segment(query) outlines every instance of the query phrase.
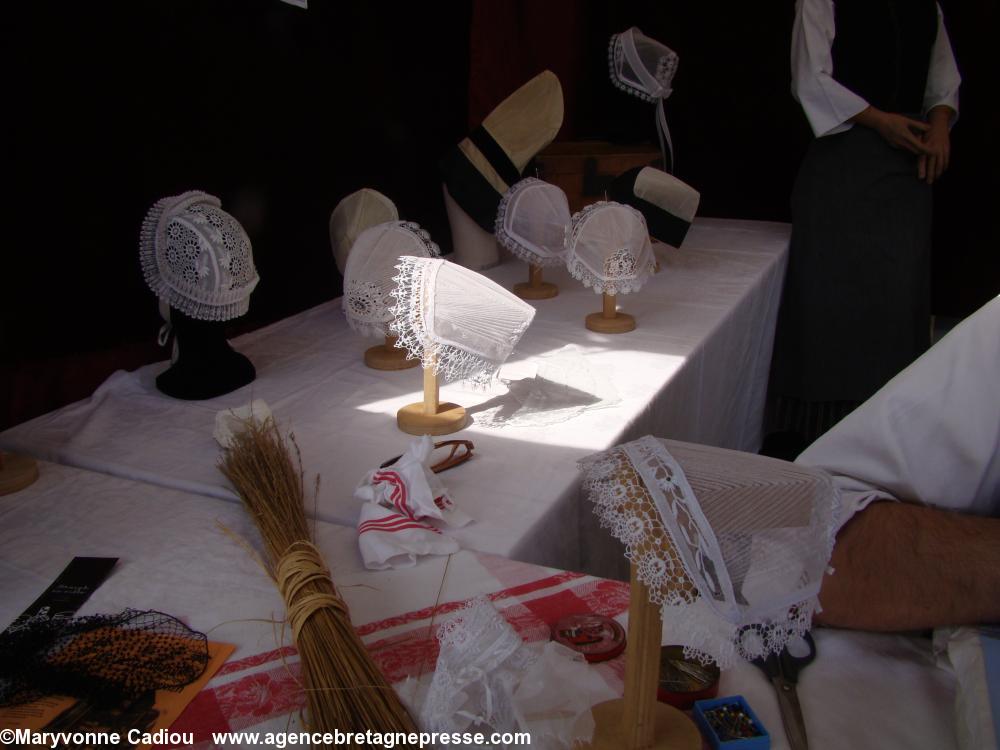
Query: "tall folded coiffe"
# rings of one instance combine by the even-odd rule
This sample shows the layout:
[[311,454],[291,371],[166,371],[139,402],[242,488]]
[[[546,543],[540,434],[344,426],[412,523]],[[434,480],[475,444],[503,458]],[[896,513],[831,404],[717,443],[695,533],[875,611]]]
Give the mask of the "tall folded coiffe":
[[679,179],[659,169],[647,166],[630,169],[613,180],[607,191],[611,199],[634,207],[642,213],[647,225],[650,236],[674,247],[680,247],[694,219],[700,200],[700,193]]
[[682,644],[689,653],[727,668],[737,656],[750,659],[780,650],[792,636],[806,632],[819,605],[817,595],[833,547],[836,499],[829,477],[822,472],[758,455],[646,437],[581,460],[585,488],[603,525],[623,543],[641,581],[648,587],[651,601],[659,607],[670,642]]
[[395,346],[406,349],[410,358],[420,358],[423,367],[432,369],[446,380],[465,378],[480,383],[488,382],[511,353],[533,318],[535,309],[481,274],[440,259],[403,256],[400,260],[393,295],[396,299],[390,331],[399,338]]
[[498,105],[471,134],[447,153],[441,163],[442,173],[449,195],[482,229],[492,233],[497,210],[502,195],[519,180],[525,167],[534,156],[554,139],[563,122],[563,100],[561,87],[557,77],[550,71],[544,71],[523,85]]
[[367,336],[380,337],[388,334],[388,327],[392,317],[391,309],[395,302],[392,295],[395,284],[396,267],[402,256],[436,257],[440,254],[438,247],[430,238],[429,234],[413,222],[390,221],[366,229],[359,235],[348,257],[344,280],[344,294],[342,304],[346,319],[352,329]]
[[614,202],[607,201],[592,204],[573,216],[566,240],[566,264],[571,275],[596,292],[614,296],[638,291],[655,270],[655,261],[646,225],[641,213],[632,207]]

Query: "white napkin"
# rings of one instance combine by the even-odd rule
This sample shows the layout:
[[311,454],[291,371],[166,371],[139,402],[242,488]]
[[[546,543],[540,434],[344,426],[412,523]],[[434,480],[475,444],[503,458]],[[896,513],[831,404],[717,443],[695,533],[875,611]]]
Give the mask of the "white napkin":
[[453,527],[463,526],[473,519],[457,508],[441,481],[430,469],[430,460],[433,449],[433,439],[425,435],[411,442],[405,453],[391,466],[368,472],[354,491],[354,497],[363,502],[359,522],[359,545],[366,567],[370,569],[385,569],[391,567],[408,567],[415,564],[416,555],[431,554],[450,554],[460,549],[456,542],[422,519],[437,519]]

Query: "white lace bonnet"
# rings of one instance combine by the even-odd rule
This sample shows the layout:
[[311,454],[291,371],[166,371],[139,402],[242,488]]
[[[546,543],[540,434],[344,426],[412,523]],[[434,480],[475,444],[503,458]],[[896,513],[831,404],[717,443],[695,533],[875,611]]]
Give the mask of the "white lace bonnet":
[[374,189],[363,188],[342,199],[332,211],[329,222],[329,231],[332,250],[337,267],[342,276],[345,272],[348,256],[358,236],[367,228],[386,222],[395,221],[399,218],[397,208],[389,198]]
[[666,121],[663,102],[672,92],[672,81],[678,67],[678,56],[674,51],[661,43],[645,35],[636,27],[632,27],[623,32],[611,36],[608,54],[611,80],[618,88],[643,100],[656,103],[656,122],[665,169],[668,163],[666,158],[668,149],[670,156],[669,169],[673,172],[674,162],[673,148]]
[[564,263],[566,229],[571,219],[566,195],[559,187],[535,178],[529,177],[514,184],[505,194],[498,209],[495,227],[495,234],[499,243],[521,260],[539,266],[556,266]]
[[191,318],[213,321],[224,321],[246,314],[249,304],[249,296],[259,279],[254,265],[250,240],[239,222],[220,208],[220,199],[200,191],[189,191],[180,195],[159,199],[144,218],[140,234],[140,261],[145,280],[154,293],[171,307]]
[[391,309],[394,303],[392,292],[395,286],[396,267],[402,256],[437,257],[440,253],[437,245],[430,238],[429,234],[414,222],[390,221],[366,228],[357,238],[349,254],[344,275],[344,292],[342,304],[346,319],[352,329],[367,336],[378,337],[386,335],[392,316]]
[[571,226],[567,229],[565,262],[571,275],[599,294],[617,295],[638,291],[655,269],[655,260],[643,215],[632,207],[609,201],[602,201],[588,206],[573,216]]
[[649,588],[651,601],[660,608],[668,639],[685,647],[687,653],[727,669],[737,657],[752,659],[781,649],[792,635],[805,634],[818,607],[817,593],[833,547],[835,498],[830,478],[821,471],[752,454],[646,437],[583,459],[584,485],[602,525],[623,543],[641,581]]
[[483,275],[442,259],[407,256],[400,258],[395,290],[391,293],[396,298],[390,330],[398,339],[396,346],[407,350],[409,358],[420,358],[423,368],[432,368],[445,380],[466,379],[483,384],[488,383],[510,354],[534,317],[535,309]]

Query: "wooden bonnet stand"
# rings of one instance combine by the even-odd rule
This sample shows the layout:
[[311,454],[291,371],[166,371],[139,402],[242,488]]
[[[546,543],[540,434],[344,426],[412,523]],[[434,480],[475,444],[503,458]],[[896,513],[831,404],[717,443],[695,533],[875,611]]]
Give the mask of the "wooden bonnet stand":
[[397,426],[404,432],[414,435],[442,435],[454,433],[465,427],[467,416],[465,408],[453,403],[440,403],[438,374],[434,372],[433,363],[423,369],[424,401],[408,404],[397,411]]
[[390,371],[408,369],[419,365],[419,359],[408,359],[406,350],[394,347],[397,337],[386,334],[384,343],[367,349],[364,354],[364,362],[368,367],[373,369]]
[[602,750],[641,750],[667,748],[674,750],[701,750],[702,738],[695,724],[679,710],[657,700],[660,658],[662,623],[659,608],[651,603],[648,588],[638,578],[634,562],[631,566],[631,580],[626,657],[624,698],[598,704],[592,709],[596,727],[590,747]]
[[616,296],[603,293],[603,311],[589,314],[584,321],[587,329],[601,333],[613,334],[629,332],[636,328],[636,322],[634,316],[616,311]]
[[39,475],[37,464],[32,457],[20,454],[6,453],[0,451],[0,496],[14,493],[29,486],[36,481]]
[[529,264],[529,281],[515,284],[513,288],[513,293],[521,299],[530,300],[548,299],[557,296],[559,292],[558,286],[553,283],[542,281],[542,266],[534,264]]

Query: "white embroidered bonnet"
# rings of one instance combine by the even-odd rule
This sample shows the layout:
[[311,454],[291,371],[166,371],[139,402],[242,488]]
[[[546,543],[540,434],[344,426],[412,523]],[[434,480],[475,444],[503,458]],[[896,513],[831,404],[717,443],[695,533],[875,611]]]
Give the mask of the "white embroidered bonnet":
[[832,551],[836,500],[830,478],[821,471],[757,455],[699,445],[663,440],[648,436],[581,460],[585,489],[602,524],[626,546],[626,552],[655,605],[660,606],[664,629],[671,641],[684,646],[688,654],[729,667],[737,657],[752,659],[780,650],[792,636],[805,634],[818,607],[817,594]]
[[413,222],[389,221],[366,229],[358,236],[348,256],[344,276],[343,312],[351,328],[367,336],[379,337],[388,334],[388,325],[392,318],[394,279],[401,256],[435,257],[439,255],[439,248],[430,238],[429,234]]
[[645,221],[641,213],[632,207],[609,201],[590,204],[572,217],[572,222],[567,232],[565,262],[571,275],[596,292],[616,295],[637,292],[655,270],[655,260]]
[[228,320],[245,314],[249,305],[249,296],[259,279],[254,265],[250,240],[238,221],[221,209],[219,199],[200,191],[189,191],[177,196],[163,198],[155,203],[144,218],[140,234],[140,261],[145,280],[154,293],[171,307],[191,318],[213,321]]
[[678,55],[665,45],[645,35],[635,26],[611,37],[608,54],[611,80],[618,88],[645,101],[656,103],[656,124],[664,161],[664,170],[668,167],[666,156],[669,149],[670,159],[669,168],[673,172],[674,160],[672,143],[666,121],[663,102],[672,92],[672,82],[678,66]]
[[566,228],[571,218],[566,195],[559,187],[535,178],[528,177],[516,183],[506,192],[499,206],[495,227],[496,239],[515,256],[528,263],[540,266],[553,266],[564,264]]
[[397,346],[406,349],[410,358],[420,358],[424,368],[432,368],[446,380],[465,379],[484,384],[490,380],[510,354],[534,317],[534,308],[484,276],[461,266],[437,258],[403,257],[397,267],[396,287],[392,294],[396,299],[390,331],[398,337]]
[[345,274],[348,257],[357,238],[367,228],[386,222],[395,221],[399,218],[396,206],[389,198],[374,189],[363,188],[342,199],[331,213],[329,224],[331,247],[337,267],[341,275]]

